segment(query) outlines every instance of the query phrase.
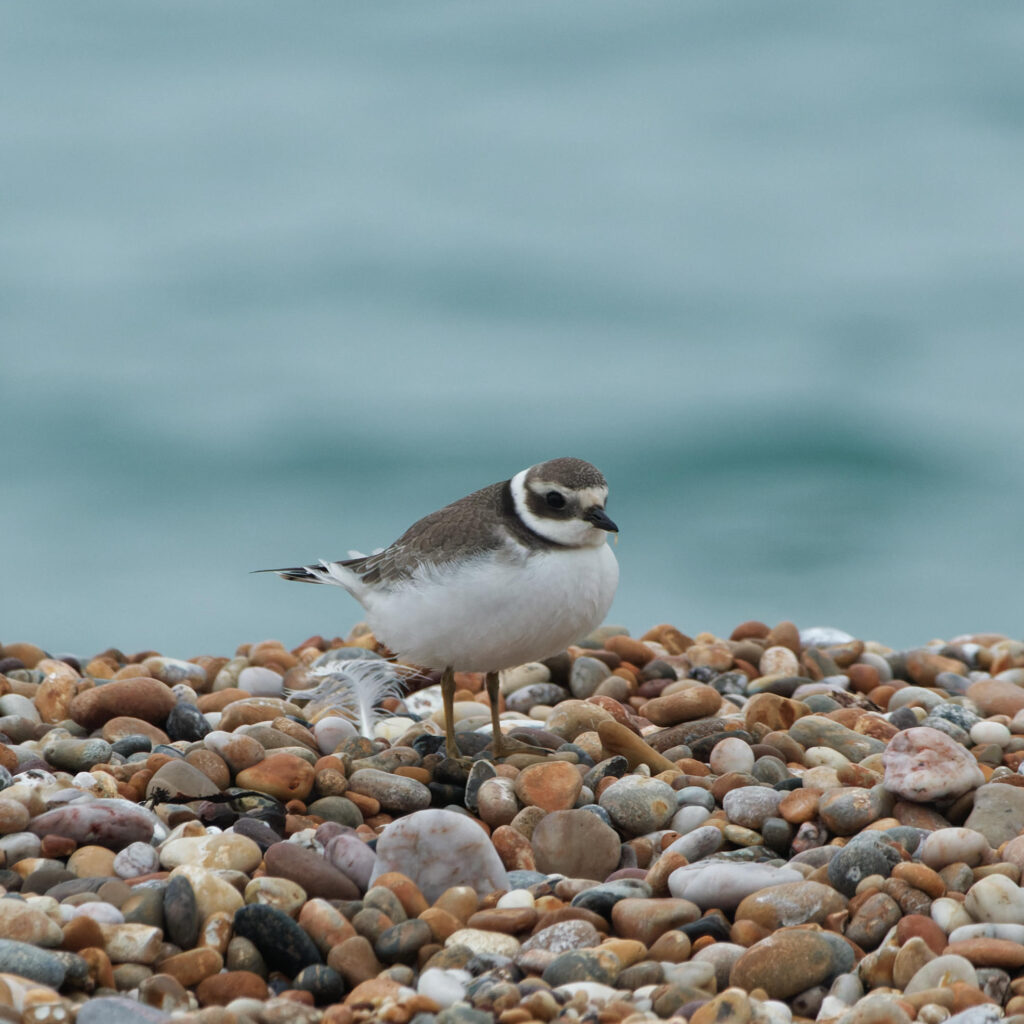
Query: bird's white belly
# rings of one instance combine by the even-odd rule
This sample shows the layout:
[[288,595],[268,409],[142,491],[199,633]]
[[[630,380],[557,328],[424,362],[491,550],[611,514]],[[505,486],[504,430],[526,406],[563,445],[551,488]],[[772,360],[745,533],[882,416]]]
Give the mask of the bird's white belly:
[[599,546],[530,554],[518,564],[503,558],[486,558],[469,565],[440,569],[429,577],[394,590],[365,595],[368,621],[376,636],[402,657],[425,667],[490,672],[554,655],[601,624],[611,604],[618,580],[618,565],[609,545],[604,543]]

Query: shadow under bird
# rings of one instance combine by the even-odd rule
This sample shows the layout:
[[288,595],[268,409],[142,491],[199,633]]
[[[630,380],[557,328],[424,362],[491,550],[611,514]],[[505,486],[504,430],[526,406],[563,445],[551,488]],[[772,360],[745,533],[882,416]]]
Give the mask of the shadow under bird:
[[604,476],[592,465],[577,458],[556,458],[520,471],[510,479],[485,487],[420,519],[389,547],[372,555],[291,568],[264,570],[294,581],[340,585],[361,603],[374,635],[405,661],[442,672],[447,756],[457,758],[453,708],[456,671],[484,672],[491,709],[494,758],[504,755],[498,710],[499,671],[557,654],[604,622],[618,583],[618,564],[605,537],[618,529],[605,512],[608,489]]

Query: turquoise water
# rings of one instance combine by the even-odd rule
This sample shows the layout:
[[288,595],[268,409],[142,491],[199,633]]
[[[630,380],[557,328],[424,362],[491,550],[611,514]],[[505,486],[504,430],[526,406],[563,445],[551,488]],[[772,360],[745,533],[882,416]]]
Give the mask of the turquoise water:
[[31,640],[58,651],[156,648],[178,656],[230,652],[240,642],[346,632],[360,611],[343,593],[293,585],[247,571],[385,545],[424,512],[541,459],[568,453],[591,459],[610,479],[622,580],[611,618],[639,632],[658,622],[722,632],[748,617],[834,625],[899,646],[983,628],[1021,635],[1024,390],[1024,81],[1019,72],[1024,13],[1019,4],[883,3],[411,3],[360,4],[25,2],[7,4],[0,34],[0,224],[0,640]]

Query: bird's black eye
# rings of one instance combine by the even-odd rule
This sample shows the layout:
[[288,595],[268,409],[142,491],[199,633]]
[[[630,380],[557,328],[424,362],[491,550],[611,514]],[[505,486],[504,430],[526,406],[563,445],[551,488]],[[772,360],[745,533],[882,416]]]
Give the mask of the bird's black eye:
[[545,498],[546,504],[553,509],[563,509],[566,505],[566,499],[562,493],[552,490],[546,493]]

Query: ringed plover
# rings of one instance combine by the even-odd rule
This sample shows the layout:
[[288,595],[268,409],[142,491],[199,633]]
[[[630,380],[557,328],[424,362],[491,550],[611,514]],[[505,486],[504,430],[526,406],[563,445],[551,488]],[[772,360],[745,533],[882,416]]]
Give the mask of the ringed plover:
[[419,520],[388,548],[368,556],[268,571],[290,580],[341,586],[363,605],[370,628],[397,656],[423,667],[441,671],[448,757],[460,757],[454,741],[454,671],[484,672],[492,712],[494,758],[503,755],[498,713],[499,671],[557,654],[601,624],[611,604],[618,582],[618,565],[605,536],[619,529],[604,511],[609,489],[602,474],[591,464],[577,458],[556,458],[520,471],[510,479],[485,487]]

